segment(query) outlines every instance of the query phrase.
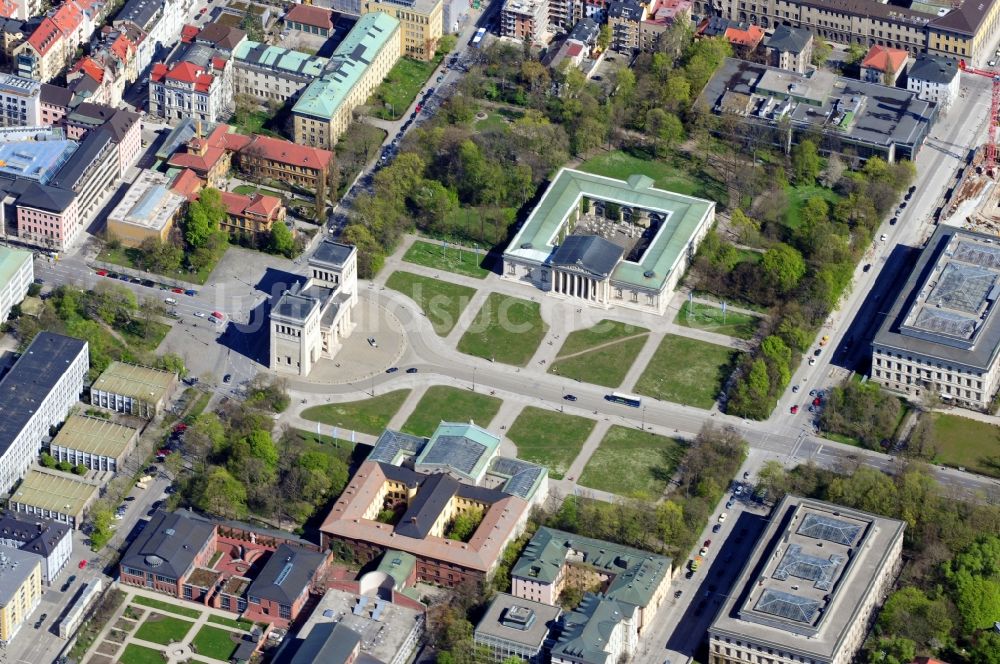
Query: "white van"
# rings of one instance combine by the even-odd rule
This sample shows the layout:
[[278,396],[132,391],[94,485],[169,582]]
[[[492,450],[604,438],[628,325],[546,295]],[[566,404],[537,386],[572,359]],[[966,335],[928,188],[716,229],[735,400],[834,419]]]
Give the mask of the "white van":
[[165,298],[164,302],[169,305],[175,305],[177,304],[177,300],[175,298],[169,297]]

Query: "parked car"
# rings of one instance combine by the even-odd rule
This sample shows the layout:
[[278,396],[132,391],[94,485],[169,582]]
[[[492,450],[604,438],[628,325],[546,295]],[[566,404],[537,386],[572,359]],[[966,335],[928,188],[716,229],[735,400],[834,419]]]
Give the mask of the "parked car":
[[411,367],[406,370],[407,375],[408,374],[414,374],[418,372],[418,369],[414,367]]
[[568,401],[573,402],[577,401],[578,398],[575,395],[571,394],[565,394],[563,398]]
[[99,276],[105,276],[109,275],[107,270],[100,269],[102,270],[97,270],[96,273]]
[[791,414],[797,414],[798,410],[799,410],[799,406],[797,404],[791,406],[790,411]]
[[88,559],[82,559],[78,565],[78,569],[83,569],[87,567],[88,563]]
[[185,295],[191,296],[195,296],[199,293],[196,291],[192,289],[188,289],[188,290],[183,291]]
[[398,371],[398,367],[391,367],[387,369],[386,370],[386,374],[390,374],[394,373]]
[[225,374],[223,378],[223,382],[227,384],[231,382],[232,378],[232,374]]
[[715,524],[712,529],[713,534],[714,533],[718,533],[721,529],[721,524]]

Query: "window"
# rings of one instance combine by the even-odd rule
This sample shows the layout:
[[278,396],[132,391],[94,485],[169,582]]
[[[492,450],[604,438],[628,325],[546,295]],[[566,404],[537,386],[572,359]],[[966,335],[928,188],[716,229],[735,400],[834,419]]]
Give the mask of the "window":
[[279,608],[279,617],[287,620],[291,619],[291,613],[290,606],[282,604]]

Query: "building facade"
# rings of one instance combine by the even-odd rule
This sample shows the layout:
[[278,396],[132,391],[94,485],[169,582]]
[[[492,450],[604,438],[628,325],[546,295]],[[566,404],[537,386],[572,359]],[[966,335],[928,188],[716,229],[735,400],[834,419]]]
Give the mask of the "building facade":
[[616,0],[610,3],[608,10],[608,25],[611,32],[611,50],[622,53],[634,53],[640,49],[641,33],[641,27],[646,11],[645,6],[634,0]]
[[294,4],[283,19],[286,29],[327,37],[332,36],[334,28],[333,12],[323,7],[301,4]]
[[88,345],[86,341],[42,331],[36,337],[7,374],[0,381],[0,409],[5,415],[0,421],[0,485],[3,491],[9,491],[35,461],[41,450],[43,438],[47,436],[50,428],[62,422],[83,391],[83,382],[89,368]]
[[28,621],[28,619],[40,602],[42,594],[42,558],[35,554],[15,549],[1,549],[0,554],[0,643],[7,645]]
[[236,153],[239,169],[254,180],[264,182],[271,180],[282,182],[317,193],[328,185],[331,166],[334,164],[334,153],[328,150],[301,145],[281,139],[259,135],[253,137],[247,145],[240,147]]
[[55,78],[66,64],[66,46],[65,37],[51,18],[45,18],[26,41],[13,49],[13,54],[16,64],[16,74],[21,77],[31,79],[45,83]]
[[58,462],[67,462],[75,466],[82,465],[92,470],[117,472],[134,449],[139,435],[139,430],[98,418],[73,414],[67,419],[51,443],[49,453]]
[[284,628],[298,618],[308,599],[315,580],[322,574],[327,564],[327,554],[309,550],[283,543],[271,555],[247,590],[248,607],[243,615],[250,620],[273,623]]
[[907,51],[879,45],[873,45],[860,63],[860,77],[863,81],[885,85],[891,87],[895,86],[898,79],[905,70],[908,57]]
[[950,404],[983,410],[987,409],[1000,385],[1000,317],[997,313],[998,303],[992,285],[1000,276],[996,261],[1000,259],[1000,250],[992,236],[941,225],[924,248],[909,278],[872,342],[871,380],[892,391],[917,399],[931,391]]
[[901,565],[905,523],[822,502],[789,495],[773,510],[769,522],[709,631],[709,664],[747,664],[765,659],[776,664],[811,662],[815,664],[849,664],[860,650],[875,612],[890,591]]
[[0,247],[0,324],[6,322],[12,308],[23,301],[33,280],[33,257],[31,252],[7,247]]
[[907,89],[917,95],[919,99],[936,103],[940,106],[943,112],[953,104],[960,94],[960,78],[957,61],[953,58],[924,54],[919,54],[910,67],[907,77]]
[[474,643],[488,650],[491,660],[499,664],[511,657],[517,657],[532,664],[544,664],[552,644],[551,631],[556,628],[563,611],[558,607],[515,597],[506,593],[497,593],[486,612],[475,628],[473,635]]
[[[77,211],[81,227],[85,225],[100,209],[103,204],[115,189],[113,184],[121,175],[118,147],[112,139],[112,134],[102,127],[87,134],[69,162],[61,169],[51,183],[53,186],[75,193],[77,200]],[[67,244],[72,240],[63,240]]]
[[24,194],[18,197],[16,210],[17,236],[22,243],[60,252],[73,243],[83,227],[80,218],[77,197],[73,192],[40,185],[28,186]]
[[343,339],[349,336],[354,327],[352,312],[357,302],[357,251],[355,247],[325,239],[308,260],[310,275],[305,281],[296,283],[278,298],[270,313],[270,367],[279,372],[306,376],[321,358],[333,358],[341,348]]
[[398,20],[401,25],[399,36],[401,43],[399,49],[399,55],[426,61],[433,59],[443,33],[443,0],[362,0],[361,11],[363,15],[376,12],[383,13]]
[[502,36],[520,40],[526,40],[534,44],[544,44],[548,42],[549,24],[549,0],[505,0],[500,14],[500,31]]
[[783,24],[776,27],[772,35],[765,40],[765,49],[768,65],[802,74],[806,73],[811,65],[814,43],[812,33],[805,29],[795,28]]
[[0,127],[38,126],[42,124],[41,117],[40,84],[35,80],[12,75],[0,75]]
[[24,551],[42,557],[42,582],[47,585],[51,585],[60,572],[67,564],[72,554],[72,530],[68,526],[47,520],[20,520],[10,514],[0,514],[0,547]]
[[242,235],[259,240],[266,239],[275,223],[284,223],[285,215],[285,208],[280,199],[275,197],[256,193],[252,195],[244,195],[227,192],[220,192],[222,201],[226,208],[226,216],[221,224],[221,228],[233,236]]
[[178,598],[190,598],[190,588],[185,596],[185,583],[197,567],[206,567],[216,551],[218,534],[214,525],[185,516],[182,512],[170,513],[159,510],[123,555],[119,563],[119,581],[124,584],[142,587]]
[[90,403],[95,406],[146,419],[153,419],[164,409],[177,388],[178,380],[177,373],[114,361],[90,387]]
[[[353,110],[365,103],[399,59],[402,27],[401,21],[381,11],[364,15],[333,53],[326,73],[311,83],[301,94],[292,109],[294,139],[296,143],[331,150],[353,120]],[[379,7],[391,5],[381,1]]]
[[[329,63],[329,59],[262,43],[245,40],[234,53],[233,80],[233,93],[250,95],[260,102],[285,102],[296,97],[315,79],[321,76]],[[306,5],[295,5],[295,7],[312,8]]]
[[143,170],[119,203],[107,217],[107,233],[127,247],[139,247],[147,240],[166,241],[174,224],[186,208],[186,199],[170,190],[170,179],[164,174],[149,170]]
[[149,114],[169,120],[178,120],[190,117],[205,123],[214,123],[220,120],[228,99],[223,83],[223,72],[213,67],[205,67],[189,62],[181,62],[169,67],[163,64],[156,64],[150,77],[148,106]]

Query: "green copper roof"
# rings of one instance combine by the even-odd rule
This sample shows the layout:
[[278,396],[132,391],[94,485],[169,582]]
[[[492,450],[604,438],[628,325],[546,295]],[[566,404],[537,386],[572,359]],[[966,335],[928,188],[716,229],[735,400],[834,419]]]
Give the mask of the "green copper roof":
[[571,213],[584,198],[616,203],[622,206],[639,208],[664,214],[668,216],[639,262],[620,261],[611,274],[612,281],[654,290],[661,289],[672,271],[679,268],[690,241],[704,223],[708,223],[714,212],[715,202],[654,188],[652,179],[643,175],[633,175],[625,181],[564,168],[554,178],[531,214],[515,236],[505,252],[505,256],[547,264],[566,233],[566,223]]
[[416,558],[411,554],[397,550],[386,550],[378,566],[375,571],[384,573],[393,578],[394,582],[394,589],[398,591],[404,587],[415,566]]
[[329,60],[325,58],[311,55],[301,52],[251,41],[243,41],[233,54],[235,60],[274,70],[311,78],[315,78],[321,76]]
[[498,437],[473,424],[453,423],[442,422],[435,431],[428,442],[420,451],[415,460],[414,468],[419,472],[433,472],[437,470],[446,469],[463,476],[470,481],[478,482],[490,460],[495,454],[500,442]]
[[4,247],[0,247],[0,287],[5,287],[15,276],[24,263],[32,260],[32,253],[29,251]]
[[330,60],[327,72],[308,86],[293,107],[293,113],[328,120],[334,116],[348,95],[381,50],[391,39],[398,39],[399,21],[385,13],[373,12],[362,16],[334,52]]
[[649,603],[664,577],[670,573],[671,558],[600,540],[580,536],[542,526],[536,533],[527,546],[511,572],[511,576],[551,583],[557,578],[571,549],[582,556],[581,564],[616,575],[604,594],[606,598],[644,608]]

